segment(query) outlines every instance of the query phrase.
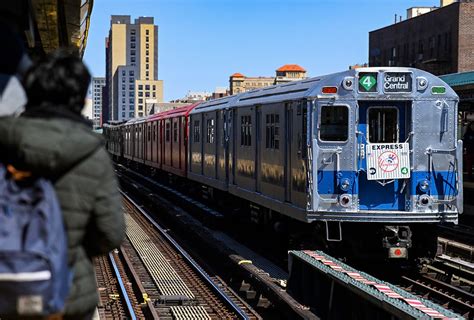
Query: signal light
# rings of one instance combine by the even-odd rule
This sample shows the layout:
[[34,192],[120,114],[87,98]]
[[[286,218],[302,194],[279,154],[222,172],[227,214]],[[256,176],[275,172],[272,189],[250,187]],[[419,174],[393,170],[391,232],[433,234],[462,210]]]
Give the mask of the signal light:
[[338,90],[338,88],[336,87],[323,87],[322,89],[322,93],[325,94],[336,94]]

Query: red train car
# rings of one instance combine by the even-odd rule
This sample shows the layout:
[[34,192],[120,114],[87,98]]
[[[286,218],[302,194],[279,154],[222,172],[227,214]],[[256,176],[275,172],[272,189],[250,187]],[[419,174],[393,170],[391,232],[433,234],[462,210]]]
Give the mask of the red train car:
[[186,106],[163,112],[141,119],[132,120],[126,123],[124,130],[124,154],[125,158],[184,177],[187,171],[187,164],[186,157],[187,153],[188,121],[188,114],[199,104],[195,104]]

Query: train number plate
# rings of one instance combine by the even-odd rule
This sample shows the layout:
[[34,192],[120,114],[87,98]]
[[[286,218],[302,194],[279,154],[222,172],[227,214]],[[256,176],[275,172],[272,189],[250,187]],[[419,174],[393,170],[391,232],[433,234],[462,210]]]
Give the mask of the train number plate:
[[402,179],[406,179],[410,178],[410,160],[409,143],[378,143],[376,144],[367,144],[366,148],[367,170],[367,174],[368,180],[381,180]]

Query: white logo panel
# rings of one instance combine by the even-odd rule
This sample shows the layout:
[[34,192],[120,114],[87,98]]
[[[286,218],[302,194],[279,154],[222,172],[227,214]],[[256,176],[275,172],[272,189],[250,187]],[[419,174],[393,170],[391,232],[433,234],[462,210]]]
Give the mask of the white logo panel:
[[368,180],[381,180],[402,179],[406,179],[410,178],[410,162],[409,143],[378,143],[376,144],[367,144],[366,148],[367,160],[367,174]]

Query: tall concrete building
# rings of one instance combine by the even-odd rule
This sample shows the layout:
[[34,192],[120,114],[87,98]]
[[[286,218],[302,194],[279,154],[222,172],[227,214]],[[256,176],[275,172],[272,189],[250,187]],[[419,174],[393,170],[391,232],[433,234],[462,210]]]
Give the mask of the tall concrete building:
[[93,77],[92,80],[90,92],[92,103],[92,115],[93,125],[94,129],[95,129],[101,126],[102,111],[103,101],[103,92],[105,85],[106,81],[104,77]]
[[109,35],[106,39],[106,95],[108,99],[109,120],[118,121],[124,121],[136,117],[147,116],[148,105],[163,102],[163,82],[158,79],[158,26],[154,25],[154,19],[150,17],[140,17],[132,23],[129,15],[112,15]]
[[469,71],[474,69],[474,2],[470,0],[440,0],[440,7],[415,7],[407,9],[407,19],[369,33],[369,66],[402,66],[422,69],[437,75]]

